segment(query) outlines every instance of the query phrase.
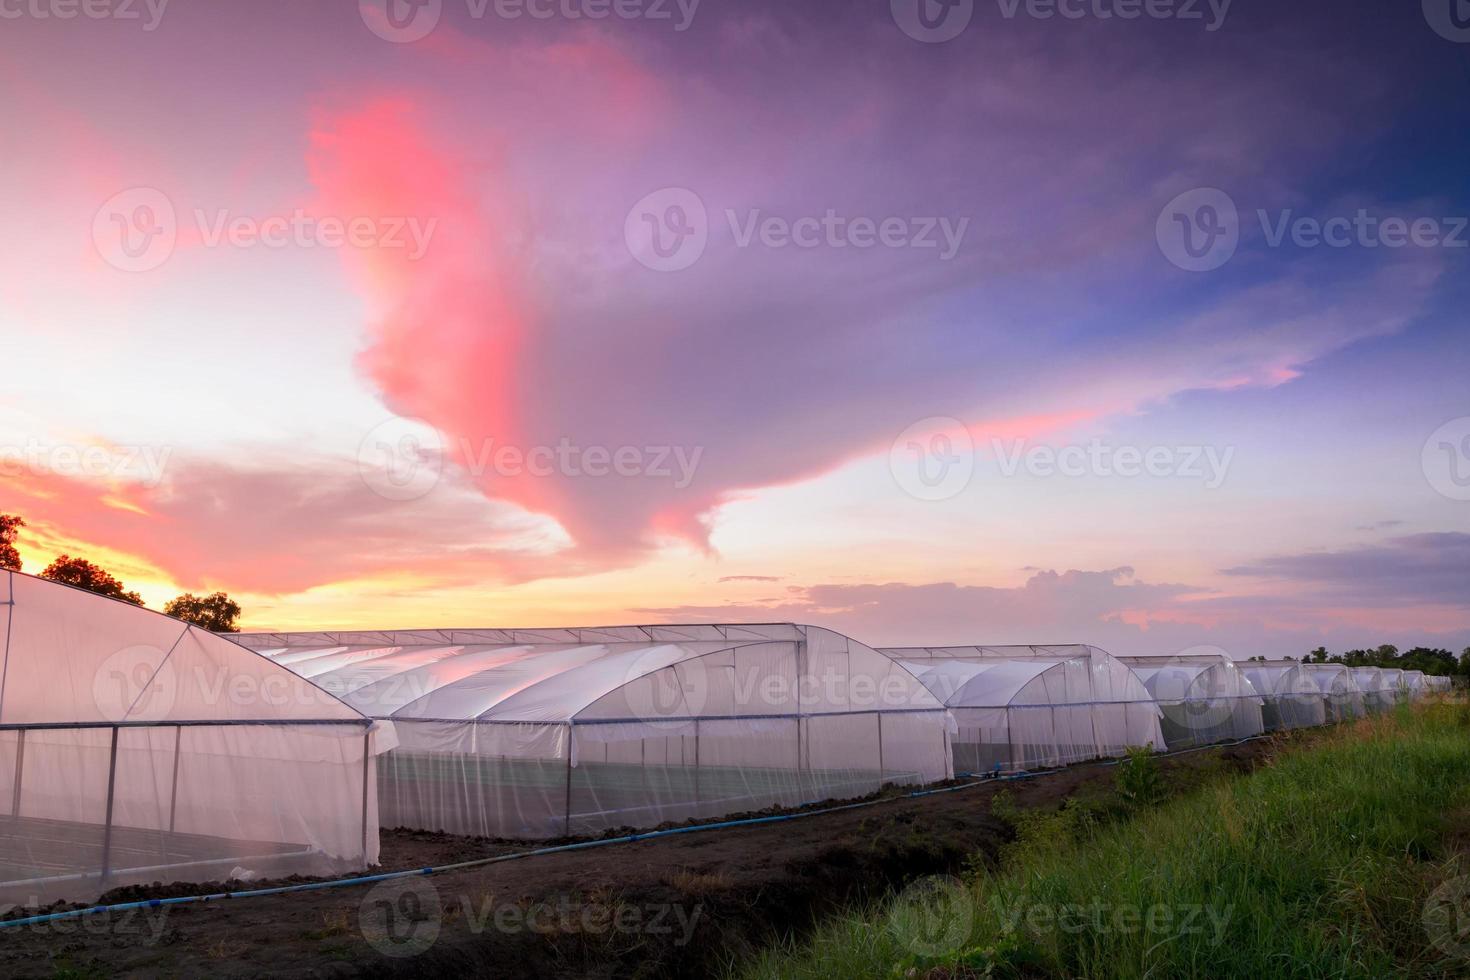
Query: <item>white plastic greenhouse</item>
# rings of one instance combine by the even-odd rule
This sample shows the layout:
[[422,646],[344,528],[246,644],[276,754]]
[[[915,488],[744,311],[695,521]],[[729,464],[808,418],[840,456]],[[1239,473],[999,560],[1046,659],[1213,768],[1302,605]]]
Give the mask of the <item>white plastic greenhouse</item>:
[[833,631],[790,624],[613,627],[592,629],[460,630],[242,635],[239,640],[338,695],[370,717],[392,720],[400,745],[379,760],[382,824],[512,839],[582,834],[864,795],[886,784],[921,784],[951,777],[948,711],[902,664]]
[[1380,668],[1384,687],[1388,694],[1390,703],[1396,704],[1408,700],[1408,693],[1403,670],[1395,668]]
[[882,652],[899,660],[950,708],[957,726],[953,747],[955,772],[1013,771],[1065,765],[1094,758],[1120,756],[1130,746],[1163,746],[1158,707],[1138,677],[1125,664],[1098,648],[1080,645],[1056,646],[973,646],[885,648]]
[[1386,672],[1376,667],[1362,667],[1352,669],[1353,677],[1358,686],[1363,698],[1364,709],[1366,713],[1378,713],[1388,709],[1394,704],[1395,696],[1393,689],[1388,686]]
[[1328,718],[1327,703],[1317,680],[1305,666],[1296,661],[1253,661],[1239,665],[1245,676],[1262,698],[1262,719],[1266,732],[1325,724]]
[[1322,695],[1326,713],[1325,720],[1330,723],[1354,719],[1362,716],[1366,711],[1363,695],[1353,671],[1342,664],[1314,663],[1302,665],[1302,669],[1313,679]]
[[378,860],[377,801],[371,758],[379,739],[369,719],[289,671],[223,638],[145,609],[21,573],[0,572],[0,901],[28,904],[94,899],[110,888],[139,882],[225,880],[240,870],[269,875],[334,873],[362,868]]
[[1425,676],[1423,672],[1416,670],[1404,670],[1402,676],[1402,685],[1409,700],[1418,700],[1426,691]]
[[1137,673],[1163,712],[1161,725],[1166,745],[1171,750],[1261,734],[1264,730],[1261,697],[1233,660],[1223,653],[1153,657],[1125,657],[1121,659]]

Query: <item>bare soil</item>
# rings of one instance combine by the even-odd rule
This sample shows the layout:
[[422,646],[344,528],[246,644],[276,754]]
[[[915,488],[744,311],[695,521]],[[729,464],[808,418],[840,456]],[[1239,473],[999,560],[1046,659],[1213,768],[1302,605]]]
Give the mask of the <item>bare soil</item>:
[[[1075,794],[1110,785],[1115,769],[1091,763],[1029,780],[995,782],[916,799],[890,798],[873,806],[764,825],[697,832],[529,858],[372,886],[358,885],[290,894],[156,908],[0,931],[0,977],[453,977],[664,978],[714,975],[769,943],[800,934],[828,915],[881,897],[916,877],[958,870],[972,856],[992,861],[1012,832],[990,812],[991,797],[1004,785],[1020,807],[1054,808]],[[527,844],[398,830],[382,833],[382,869],[429,867],[529,849]],[[1282,739],[1263,740],[1161,759],[1167,780],[1184,789],[1219,773],[1250,770],[1276,750]],[[103,899],[109,903],[219,890],[193,884],[119,889]]]

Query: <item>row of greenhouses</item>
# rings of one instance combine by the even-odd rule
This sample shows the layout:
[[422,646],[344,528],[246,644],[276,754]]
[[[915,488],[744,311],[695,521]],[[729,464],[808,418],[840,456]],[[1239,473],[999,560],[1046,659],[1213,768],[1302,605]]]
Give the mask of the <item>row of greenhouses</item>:
[[125,884],[331,874],[375,864],[380,826],[524,840],[579,836],[863,796],[884,788],[1045,768],[1122,755],[1135,745],[1173,750],[1353,718],[1441,689],[1445,681],[1414,672],[1288,662],[1237,662],[1215,649],[1167,657],[1117,657],[1088,645],[874,648],[829,629],[788,623],[663,625],[564,629],[476,629],[215,635],[140,608],[16,573],[3,572],[0,589],[0,900],[28,904],[90,899]]

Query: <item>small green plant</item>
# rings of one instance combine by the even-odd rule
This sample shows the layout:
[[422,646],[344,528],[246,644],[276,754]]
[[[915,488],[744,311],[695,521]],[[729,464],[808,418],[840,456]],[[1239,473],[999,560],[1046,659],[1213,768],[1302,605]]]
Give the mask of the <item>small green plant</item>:
[[[1106,799],[1068,797],[1058,809],[1029,809],[1018,806],[1009,791],[1003,790],[992,799],[991,813],[1013,828],[1016,838],[1003,849],[1005,861],[1012,864],[1025,861],[1028,854],[1052,850],[1058,847],[1087,840],[1112,818],[1117,807],[1110,807]],[[978,871],[983,864],[966,865],[969,871]]]
[[1167,788],[1151,744],[1140,747],[1128,747],[1126,758],[1119,764],[1116,775],[1116,786],[1118,793],[1131,807],[1152,807],[1163,801],[1167,795]]

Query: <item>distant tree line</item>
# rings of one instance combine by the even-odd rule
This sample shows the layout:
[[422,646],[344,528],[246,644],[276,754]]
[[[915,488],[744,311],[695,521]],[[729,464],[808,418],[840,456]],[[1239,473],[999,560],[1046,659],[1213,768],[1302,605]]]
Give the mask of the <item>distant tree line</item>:
[[1306,663],[1340,663],[1351,667],[1372,666],[1421,671],[1427,675],[1446,676],[1470,676],[1470,647],[1466,648],[1457,656],[1448,649],[1423,647],[1416,647],[1401,653],[1395,645],[1385,644],[1372,649],[1353,649],[1340,654],[1330,654],[1325,647],[1318,647],[1306,656]]
[[[1470,677],[1470,647],[1465,648],[1458,656],[1448,649],[1424,647],[1415,647],[1402,653],[1391,643],[1368,649],[1352,649],[1340,654],[1332,654],[1324,647],[1317,647],[1300,660],[1305,663],[1331,663],[1354,667],[1375,667],[1422,671],[1425,675]],[[1269,658],[1254,655],[1249,661],[1263,661]],[[1288,656],[1288,660],[1298,659]]]
[[[103,568],[84,558],[63,554],[56,558],[40,573],[40,577],[48,579],[141,607],[145,605],[137,591],[129,591],[119,579]],[[242,608],[223,591],[205,596],[185,593],[166,603],[162,609],[165,614],[214,632],[239,632],[238,622]],[[22,565],[15,543],[20,529],[27,523],[19,516],[0,514],[0,568],[20,572]]]

